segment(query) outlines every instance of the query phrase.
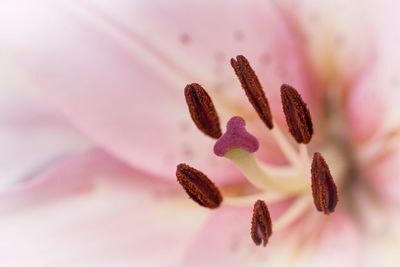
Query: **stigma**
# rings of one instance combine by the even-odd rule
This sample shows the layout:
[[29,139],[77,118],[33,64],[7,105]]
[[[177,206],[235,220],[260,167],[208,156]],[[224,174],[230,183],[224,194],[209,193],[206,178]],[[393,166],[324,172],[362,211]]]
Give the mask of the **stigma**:
[[[272,233],[272,225],[275,232],[286,227],[314,206],[314,210],[326,215],[334,212],[338,199],[337,188],[327,163],[320,151],[314,151],[312,160],[309,154],[309,144],[314,133],[314,129],[310,111],[299,93],[293,86],[283,83],[280,88],[282,105],[289,135],[284,133],[280,126],[273,118],[266,95],[257,77],[248,60],[240,54],[236,59],[231,59],[231,65],[249,101],[264,124],[287,161],[286,165],[276,165],[260,161],[255,157],[255,153],[262,148],[256,136],[246,130],[246,121],[236,113],[227,123],[225,134],[221,130],[218,115],[211,99],[205,89],[197,83],[193,83],[185,87],[185,96],[191,118],[199,130],[210,137],[216,139],[213,151],[217,157],[223,157],[233,162],[242,174],[256,190],[253,194],[242,196],[223,196],[225,192],[212,182],[212,177],[208,177],[200,171],[184,163],[178,165],[176,174],[179,182],[190,198],[203,207],[214,209],[224,205],[233,206],[239,205],[253,207],[253,217],[248,219],[251,220],[250,235],[255,244],[266,246]],[[289,198],[293,200],[292,204],[276,220],[272,220],[267,206]],[[295,141],[295,146],[290,140],[290,135]]]

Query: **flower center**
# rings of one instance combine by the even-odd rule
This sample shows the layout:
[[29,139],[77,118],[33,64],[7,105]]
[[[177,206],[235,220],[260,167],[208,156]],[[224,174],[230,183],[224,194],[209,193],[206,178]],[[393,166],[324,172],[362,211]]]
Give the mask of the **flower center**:
[[348,134],[349,130],[346,121],[345,111],[340,106],[340,102],[339,97],[334,94],[340,90],[326,90],[327,93],[324,96],[324,103],[323,118],[326,123],[323,129],[323,136],[325,141],[323,145],[321,145],[321,150],[330,162],[335,162],[332,171],[334,175],[336,184],[338,185],[346,207],[350,207],[354,206],[351,192],[353,186],[363,181],[360,179],[360,166],[358,161],[356,158],[356,154],[352,147]]
[[250,205],[254,203],[251,236],[256,245],[267,244],[268,240],[272,233],[272,224],[266,202],[270,204],[288,198],[294,198],[294,202],[273,224],[274,232],[287,226],[300,216],[314,204],[318,211],[328,214],[334,211],[338,200],[336,186],[327,163],[322,155],[324,151],[316,152],[311,160],[307,145],[310,141],[314,132],[311,116],[307,106],[296,89],[286,84],[281,85],[281,96],[283,109],[290,134],[298,144],[298,148],[292,145],[273,120],[267,99],[260,83],[254,71],[244,56],[239,56],[235,59],[231,59],[231,64],[250,102],[261,119],[271,132],[274,139],[289,163],[285,166],[277,166],[260,162],[254,157],[254,153],[259,149],[259,143],[256,137],[246,131],[245,127],[246,123],[240,116],[232,117],[228,122],[226,131],[221,137],[220,123],[215,109],[210,97],[199,84],[191,84],[186,86],[185,95],[191,116],[197,128],[205,134],[217,140],[214,147],[214,152],[217,156],[226,158],[232,161],[246,178],[259,192],[244,196],[234,196],[222,198],[219,190],[205,174],[183,163],[178,165],[177,176],[179,182],[190,197],[200,205],[210,208],[216,208],[221,205]]

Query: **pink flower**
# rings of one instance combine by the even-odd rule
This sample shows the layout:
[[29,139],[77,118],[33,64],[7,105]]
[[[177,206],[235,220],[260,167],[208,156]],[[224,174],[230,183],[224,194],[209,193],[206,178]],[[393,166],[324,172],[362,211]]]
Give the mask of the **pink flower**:
[[[334,1],[322,4],[309,1],[280,2],[264,1],[213,1],[209,3],[190,1],[27,1],[6,1],[0,3],[0,52],[2,56],[1,100],[2,186],[0,213],[0,266],[277,266],[288,265],[311,266],[356,266],[399,265],[397,249],[400,243],[399,218],[399,143],[398,72],[400,65],[398,16],[395,2]],[[278,168],[280,173],[294,171],[300,185],[309,185],[310,158],[298,156],[297,147],[287,132],[278,89],[282,83],[292,84],[299,91],[310,109],[316,133],[307,147],[309,153],[319,152],[326,158],[339,191],[339,203],[334,212],[327,216],[316,211],[308,190],[282,193],[253,187],[230,161],[215,156],[213,152],[214,140],[205,136],[192,124],[183,95],[183,86],[193,82],[202,84],[213,100],[224,128],[229,118],[239,115],[245,119],[248,132],[257,137],[260,146],[255,159]],[[229,63],[230,58],[241,54],[246,55],[261,81],[270,104],[275,124],[281,128],[295,153],[282,153],[278,144],[247,101]],[[211,211],[191,202],[176,181],[176,164],[185,162],[206,174],[221,190],[224,200],[219,208]],[[252,206],[259,196],[266,199],[273,223],[281,222],[281,229],[275,229],[266,248],[255,246],[250,237]],[[290,154],[304,160],[298,169],[291,169]],[[252,177],[244,165],[233,159],[247,178]]]

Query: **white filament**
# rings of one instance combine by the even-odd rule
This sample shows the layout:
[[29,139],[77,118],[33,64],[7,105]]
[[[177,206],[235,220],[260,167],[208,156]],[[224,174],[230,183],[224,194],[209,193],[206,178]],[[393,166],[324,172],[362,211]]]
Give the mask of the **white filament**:
[[284,135],[276,123],[274,121],[274,128],[270,130],[272,134],[279,147],[284,155],[290,163],[294,166],[299,166],[301,163],[298,153],[296,151]]
[[305,196],[300,196],[273,224],[273,231],[278,231],[283,229],[290,225],[290,224],[301,216],[312,204],[312,199],[311,195],[303,195]]

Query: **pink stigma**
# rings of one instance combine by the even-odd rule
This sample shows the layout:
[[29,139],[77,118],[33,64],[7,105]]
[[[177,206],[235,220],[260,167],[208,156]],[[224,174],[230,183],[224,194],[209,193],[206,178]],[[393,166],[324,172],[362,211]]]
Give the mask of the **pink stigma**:
[[243,118],[236,116],[230,119],[227,124],[227,129],[225,133],[218,139],[214,146],[214,153],[218,156],[223,157],[226,153],[232,149],[236,148],[240,148],[248,152],[256,152],[259,147],[259,143],[256,137],[255,137],[246,131],[245,126],[246,124]]

